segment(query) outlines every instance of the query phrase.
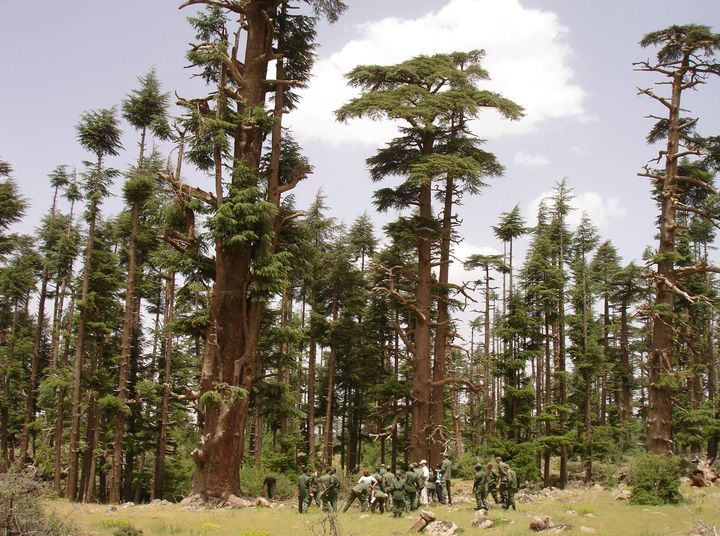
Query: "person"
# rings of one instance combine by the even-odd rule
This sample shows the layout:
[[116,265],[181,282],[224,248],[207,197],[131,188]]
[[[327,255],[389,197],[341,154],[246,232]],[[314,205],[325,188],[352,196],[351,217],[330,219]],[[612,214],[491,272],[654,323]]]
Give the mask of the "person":
[[485,501],[487,480],[487,473],[480,462],[474,465],[475,472],[473,490],[474,494],[475,494],[477,510],[483,509],[487,511],[489,508]]
[[330,512],[331,506],[328,493],[327,493],[330,483],[330,472],[331,468],[327,468],[324,473],[318,479],[320,490],[319,495],[321,500],[322,508],[323,512]]
[[372,475],[375,479],[377,483],[373,488],[369,499],[371,510],[373,513],[378,509],[380,514],[385,513],[388,494],[388,489],[384,482],[385,475],[388,474],[385,464],[381,464],[376,473]]
[[307,511],[307,509],[309,506],[308,487],[309,479],[307,472],[307,468],[303,467],[301,473],[298,478],[297,484],[298,488],[298,509],[301,514]]
[[371,487],[368,480],[364,480],[362,476],[356,485],[351,488],[349,496],[343,509],[343,513],[347,511],[356,498],[359,502],[361,511],[365,510],[368,497]]
[[271,500],[273,499],[274,490],[276,485],[276,477],[271,474],[265,477],[263,484],[266,490],[266,497]]
[[452,505],[451,483],[452,473],[452,462],[448,453],[443,453],[443,460],[441,466],[441,471],[445,484],[447,495],[447,500],[448,504]]
[[372,493],[378,483],[378,481],[374,476],[369,474],[369,469],[365,468],[361,477],[359,478],[358,483],[362,483],[366,484],[368,488],[368,492],[366,496],[366,501],[361,506],[361,510],[366,510],[373,493]]
[[515,498],[515,493],[517,489],[517,476],[514,470],[512,470],[508,464],[504,463],[500,466],[501,476],[499,486],[503,504],[501,505],[505,510],[512,506],[513,510],[516,510]]
[[500,504],[500,501],[498,497],[498,486],[500,478],[500,464],[502,463],[502,459],[500,457],[496,457],[492,463],[490,469],[487,481],[487,490],[493,498],[495,504]]
[[420,497],[419,495],[419,503],[423,505],[428,505],[429,501],[428,493],[426,485],[429,479],[430,475],[426,460],[422,459],[420,462],[419,467],[418,481]]
[[405,490],[405,478],[401,470],[398,470],[392,482],[390,490],[393,503],[393,517],[402,517],[405,506],[406,491]]
[[415,472],[415,464],[413,461],[408,467],[404,477],[405,487],[405,508],[409,510],[415,510],[417,507],[416,500],[417,502],[417,476]]
[[340,481],[339,477],[336,473],[336,469],[331,466],[328,470],[329,477],[327,486],[323,495],[323,500],[326,496],[329,509],[334,512],[337,512],[338,506],[337,508],[338,497],[340,489]]
[[317,507],[321,507],[321,497],[324,486],[321,481],[322,476],[322,470],[319,466],[312,475],[310,475],[308,483],[308,508],[314,501]]
[[443,477],[439,463],[433,470],[434,480],[433,484],[434,488],[434,494],[440,504],[445,504],[445,500],[443,488]]

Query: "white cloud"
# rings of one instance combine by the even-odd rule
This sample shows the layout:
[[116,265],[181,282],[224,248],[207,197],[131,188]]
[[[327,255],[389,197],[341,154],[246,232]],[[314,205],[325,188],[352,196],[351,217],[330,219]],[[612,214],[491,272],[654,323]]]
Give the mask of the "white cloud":
[[[567,220],[570,227],[575,228],[578,224],[584,211],[592,221],[597,227],[602,227],[613,222],[624,219],[627,214],[627,210],[623,206],[619,198],[613,197],[605,199],[597,192],[583,192],[585,193],[576,194],[569,204],[574,208],[568,216]],[[528,204],[524,211],[524,215],[532,226],[536,220],[539,206],[543,199],[548,199],[552,197],[554,193],[549,191],[539,195]]]
[[591,153],[587,150],[583,148],[576,146],[571,146],[570,148],[570,152],[574,155],[581,157],[589,156]]
[[531,154],[523,152],[514,153],[513,161],[516,165],[527,168],[539,168],[550,164],[550,159],[546,156],[542,154]]
[[453,253],[456,260],[450,264],[449,274],[449,278],[452,283],[459,284],[466,282],[480,280],[484,278],[484,270],[481,269],[467,270],[463,267],[465,261],[472,255],[497,255],[502,253],[494,247],[482,246],[477,246],[470,244],[465,241],[462,241],[454,247]]
[[485,66],[493,78],[483,87],[500,93],[525,107],[526,115],[522,120],[513,122],[505,120],[493,112],[484,113],[473,125],[474,131],[481,137],[523,134],[533,130],[544,120],[570,117],[580,119],[586,115],[583,106],[585,91],[573,81],[573,73],[568,64],[572,52],[565,40],[567,32],[554,13],[524,7],[519,0],[451,0],[441,9],[413,19],[387,18],[357,25],[358,37],[350,41],[339,51],[317,62],[310,85],[304,92],[300,108],[288,117],[289,123],[300,139],[317,140],[336,146],[343,143],[381,145],[395,134],[395,127],[386,121],[354,120],[347,125],[336,123],[332,112],[357,94],[357,90],[348,88],[343,75],[359,64],[394,64],[418,55],[482,48],[486,50]]

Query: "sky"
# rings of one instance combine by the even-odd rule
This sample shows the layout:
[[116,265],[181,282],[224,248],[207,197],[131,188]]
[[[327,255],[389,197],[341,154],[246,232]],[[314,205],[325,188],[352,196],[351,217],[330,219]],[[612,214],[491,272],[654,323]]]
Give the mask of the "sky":
[[[313,79],[298,110],[286,119],[314,167],[314,175],[295,190],[298,207],[305,208],[322,188],[331,215],[348,224],[365,211],[376,221],[377,231],[396,214],[376,214],[370,199],[377,185],[370,182],[364,161],[394,136],[393,124],[366,121],[334,122],[332,112],[355,94],[344,83],[343,74],[358,64],[396,63],[417,55],[458,50],[485,49],[484,64],[492,79],[481,87],[499,92],[525,107],[526,117],[514,123],[484,111],[472,127],[505,167],[504,177],[489,179],[489,187],[479,196],[466,198],[460,210],[462,243],[455,252],[460,261],[469,254],[496,252],[503,248],[490,227],[517,203],[531,226],[539,203],[563,177],[575,193],[573,222],[586,210],[604,238],[614,242],[625,262],[640,258],[645,247],[653,244],[656,210],[647,180],[635,175],[658,152],[643,141],[652,123],[646,115],[660,112],[657,104],[637,94],[637,87],[649,87],[658,78],[633,71],[633,62],[652,58],[653,52],[637,45],[644,34],[673,24],[702,23],[720,32],[720,0],[603,0],[348,0],[349,9],[335,25],[320,23],[318,57]],[[179,10],[177,0],[73,0],[38,2],[6,0],[0,1],[0,73],[0,158],[9,162],[31,206],[18,231],[31,232],[47,209],[51,198],[47,175],[58,163],[82,168],[82,161],[91,158],[76,142],[75,126],[84,111],[115,106],[137,85],[137,78],[154,66],[165,90],[186,97],[202,96],[208,92],[186,66],[184,54],[194,35],[185,18],[198,10],[194,8]],[[700,132],[718,134],[720,83],[710,83],[688,98],[685,106],[701,117]],[[109,163],[122,170],[137,157],[137,133],[124,124],[124,153]],[[184,178],[193,184],[211,184],[208,178],[186,165]],[[105,206],[110,213],[122,209],[119,195]],[[461,274],[458,262],[453,269],[455,279],[473,278],[478,274]]]

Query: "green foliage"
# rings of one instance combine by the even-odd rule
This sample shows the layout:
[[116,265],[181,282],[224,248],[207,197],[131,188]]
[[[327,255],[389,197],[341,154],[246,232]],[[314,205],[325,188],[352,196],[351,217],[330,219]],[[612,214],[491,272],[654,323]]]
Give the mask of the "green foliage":
[[118,397],[114,395],[109,394],[102,397],[98,401],[98,406],[103,412],[109,415],[114,415],[121,413],[128,417],[131,413],[131,408],[126,404],[122,403]]
[[647,453],[643,453],[636,456],[631,462],[630,483],[632,487],[630,502],[634,504],[653,505],[676,504],[681,501],[679,470],[679,458],[661,456]]
[[240,480],[243,491],[251,496],[259,496],[264,495],[263,484],[265,477],[271,474],[276,478],[275,494],[281,498],[285,498],[292,497],[295,493],[297,488],[294,479],[294,474],[292,479],[288,474],[279,473],[263,468],[259,468],[246,464],[241,467],[240,472]]
[[112,532],[113,536],[142,536],[143,534],[142,530],[133,526],[126,526],[117,528]]
[[150,173],[135,173],[128,178],[123,186],[123,195],[128,205],[132,205],[136,204],[140,206],[147,202],[156,190],[157,186],[157,182],[155,176]]
[[83,113],[80,121],[76,127],[78,141],[84,148],[93,153],[99,158],[108,155],[118,155],[122,145],[120,140],[122,133],[118,125],[117,113],[115,108],[109,109],[101,109]]

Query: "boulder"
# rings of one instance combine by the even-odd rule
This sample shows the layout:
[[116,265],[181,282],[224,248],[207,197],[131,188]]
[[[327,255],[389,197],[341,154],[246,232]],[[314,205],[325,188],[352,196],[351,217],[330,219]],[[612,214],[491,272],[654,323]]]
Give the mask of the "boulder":
[[535,531],[542,531],[547,530],[555,526],[550,517],[551,516],[545,516],[541,517],[537,516],[532,518],[529,524],[529,528]]
[[421,532],[431,523],[436,520],[434,513],[427,511],[422,511],[418,520],[409,530],[410,533],[417,532]]
[[455,536],[459,534],[458,526],[453,522],[437,520],[428,524],[422,532],[426,535],[431,536]]
[[598,532],[594,528],[585,526],[580,526],[579,529],[580,532],[591,534],[589,533],[594,533]]
[[630,496],[631,496],[631,492],[627,490],[620,490],[615,496],[616,501],[617,500],[629,500]]

